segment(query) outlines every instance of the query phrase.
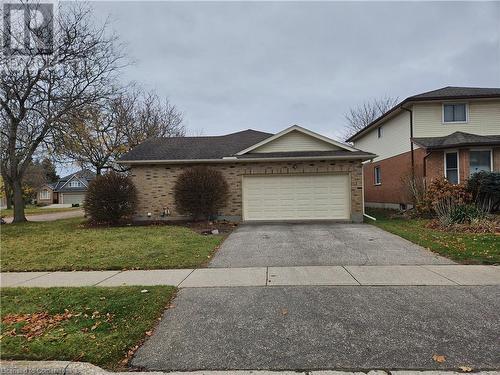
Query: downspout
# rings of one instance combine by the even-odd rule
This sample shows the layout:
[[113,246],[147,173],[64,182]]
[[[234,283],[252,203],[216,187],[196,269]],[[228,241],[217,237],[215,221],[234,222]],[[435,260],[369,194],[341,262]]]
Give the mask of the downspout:
[[[366,215],[365,208],[364,189],[365,185],[364,182],[364,169],[362,166],[362,200],[363,216],[375,221],[378,219],[367,214]],[[369,161],[373,163],[373,159]]]
[[412,180],[416,179],[415,178],[415,168],[414,149],[414,145],[412,140],[413,138],[413,114],[412,110],[401,106],[402,109],[410,113],[410,136],[411,156],[411,172]]
[[427,151],[425,156],[423,158],[423,170],[424,184],[426,185],[427,170],[426,167],[427,158],[431,155],[431,152]]

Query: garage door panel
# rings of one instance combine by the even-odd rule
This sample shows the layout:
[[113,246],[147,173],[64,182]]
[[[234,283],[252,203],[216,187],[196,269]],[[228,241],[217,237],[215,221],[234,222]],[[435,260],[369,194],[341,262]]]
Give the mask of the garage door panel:
[[74,194],[63,193],[62,196],[62,202],[65,204],[82,204],[84,200],[85,196],[85,194]]
[[309,175],[299,176],[295,175],[281,176],[243,176],[243,212],[244,220],[297,220],[320,219],[333,219],[348,220],[350,216],[350,200],[349,175],[345,174],[335,175]]

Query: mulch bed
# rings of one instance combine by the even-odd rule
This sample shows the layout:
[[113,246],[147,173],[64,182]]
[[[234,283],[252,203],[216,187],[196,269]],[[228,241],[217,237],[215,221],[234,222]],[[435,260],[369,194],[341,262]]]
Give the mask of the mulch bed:
[[103,228],[118,227],[141,226],[181,226],[189,228],[200,234],[211,234],[212,230],[217,229],[220,234],[227,234],[232,232],[238,225],[238,223],[226,221],[175,221],[145,221],[137,221],[122,223],[111,224],[107,223],[96,223],[90,222],[82,223],[82,227],[89,228]]
[[456,224],[445,226],[438,221],[437,219],[433,219],[426,224],[426,228],[447,232],[472,233],[482,234],[483,233],[490,233],[500,235],[500,221],[496,220],[487,219],[481,220],[477,222],[464,224]]

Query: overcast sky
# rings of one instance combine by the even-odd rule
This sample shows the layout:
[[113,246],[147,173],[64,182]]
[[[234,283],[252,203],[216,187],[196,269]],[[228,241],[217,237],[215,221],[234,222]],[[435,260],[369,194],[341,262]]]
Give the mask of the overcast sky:
[[387,95],[401,98],[449,85],[466,86],[500,87],[500,2],[314,2],[114,2],[92,2],[98,19],[109,15],[114,29],[128,46],[128,54],[137,62],[123,73],[124,81],[132,80],[167,97],[185,113],[186,125],[192,134],[219,135],[249,128],[277,132],[293,124],[298,124],[328,136],[337,137],[345,123],[344,115],[348,109],[368,99]]

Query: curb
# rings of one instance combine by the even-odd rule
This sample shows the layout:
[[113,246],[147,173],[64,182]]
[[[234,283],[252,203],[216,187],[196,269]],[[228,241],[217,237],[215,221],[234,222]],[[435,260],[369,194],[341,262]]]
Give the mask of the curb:
[[[303,371],[278,371],[256,370],[230,370],[216,371],[212,370],[202,371],[170,372],[111,372],[89,363],[64,361],[0,361],[0,374],[11,375],[100,375],[137,375],[141,374],[154,375],[262,375],[368,375],[463,375],[464,372],[436,370],[401,370],[393,371],[381,370],[359,371],[354,372],[348,371],[325,370]],[[482,371],[473,373],[475,375],[500,375],[500,371]]]

